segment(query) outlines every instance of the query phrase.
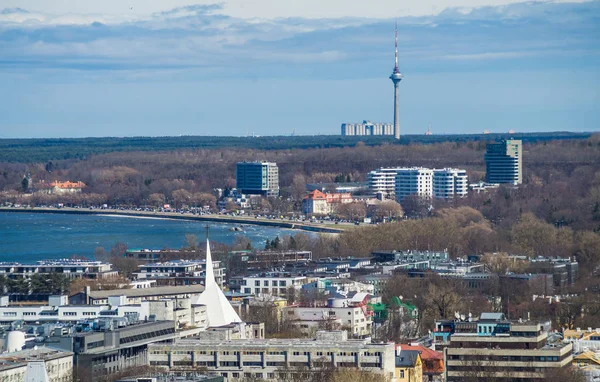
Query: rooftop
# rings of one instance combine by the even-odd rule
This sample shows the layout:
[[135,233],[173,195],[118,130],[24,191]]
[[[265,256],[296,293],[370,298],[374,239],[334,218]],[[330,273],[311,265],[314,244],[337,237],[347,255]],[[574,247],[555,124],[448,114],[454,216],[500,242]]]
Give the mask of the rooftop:
[[186,286],[165,286],[136,289],[122,289],[112,290],[90,291],[89,296],[94,299],[105,299],[112,296],[141,297],[150,296],[172,295],[200,293],[204,291],[204,285],[188,285]]
[[59,350],[42,346],[44,347],[37,347],[30,349],[23,350],[16,352],[0,354],[0,371],[8,370],[13,368],[25,366],[29,360],[51,360],[66,357],[72,357],[73,353],[67,351]]

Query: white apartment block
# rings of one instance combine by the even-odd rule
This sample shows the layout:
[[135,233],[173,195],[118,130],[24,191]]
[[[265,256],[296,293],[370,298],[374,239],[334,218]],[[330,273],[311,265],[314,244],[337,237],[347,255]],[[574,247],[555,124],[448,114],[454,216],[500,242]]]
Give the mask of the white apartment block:
[[397,172],[403,168],[380,168],[372,171],[367,174],[367,183],[369,191],[372,195],[376,195],[381,192],[384,196],[390,195],[394,195],[395,191],[396,177]]
[[431,169],[420,167],[395,167],[391,168],[382,168],[372,171],[367,174],[367,181],[370,193],[375,196],[380,193],[386,196],[394,195],[399,202],[408,195],[416,195],[426,198],[436,197],[445,199],[457,197],[464,197],[468,191],[468,179],[466,170],[450,168],[438,169]]
[[71,382],[73,370],[73,353],[71,352],[44,347],[24,350],[8,353],[4,353],[0,362],[0,381],[15,382],[25,381],[32,377],[28,375],[28,367],[33,362],[43,363],[43,369],[45,367],[49,382]]
[[395,196],[398,201],[402,201],[406,196],[415,195],[425,198],[429,198],[432,196],[433,170],[425,168],[418,168],[405,168],[397,169],[395,180]]
[[316,339],[240,339],[225,341],[216,341],[197,339],[181,339],[169,344],[154,343],[148,346],[149,360],[150,366],[162,367],[171,371],[186,370],[196,367],[203,367],[210,371],[217,372],[228,381],[245,378],[253,378],[270,381],[278,381],[284,379],[284,375],[294,372],[294,369],[347,368],[359,369],[382,374],[394,382],[395,360],[394,343],[376,344],[367,339],[348,339],[345,331],[337,332],[317,332]]
[[308,281],[307,277],[303,276],[295,276],[288,273],[269,272],[242,278],[240,292],[257,295],[287,296],[288,288],[292,287],[297,291],[301,289]]
[[443,169],[433,169],[433,182],[432,195],[436,198],[448,199],[456,197],[463,197],[467,195],[468,189],[468,178],[466,170],[451,168],[447,168]]
[[328,302],[328,306],[315,307],[293,306],[283,307],[283,314],[284,320],[292,324],[305,334],[311,335],[321,328],[326,327],[338,330],[342,329],[347,331],[352,337],[363,338],[372,335],[372,312],[367,309],[367,304],[363,301],[357,302],[352,299],[333,299]]

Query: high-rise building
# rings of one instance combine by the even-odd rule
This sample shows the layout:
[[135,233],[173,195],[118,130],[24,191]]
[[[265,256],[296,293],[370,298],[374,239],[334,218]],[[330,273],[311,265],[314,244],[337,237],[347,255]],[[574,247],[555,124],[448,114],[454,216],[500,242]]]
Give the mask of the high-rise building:
[[486,179],[487,183],[498,184],[510,184],[517,185],[522,183],[522,141],[509,139],[498,143],[489,143],[485,154],[486,170]]
[[279,178],[278,167],[276,163],[268,162],[238,162],[236,169],[236,185],[237,189],[246,194],[258,194],[266,196],[279,196]]
[[397,26],[396,24],[395,39],[395,65],[392,73],[389,78],[393,81],[394,87],[394,133],[395,139],[400,139],[400,132],[399,109],[399,84],[403,77],[399,69],[398,64],[398,39]]

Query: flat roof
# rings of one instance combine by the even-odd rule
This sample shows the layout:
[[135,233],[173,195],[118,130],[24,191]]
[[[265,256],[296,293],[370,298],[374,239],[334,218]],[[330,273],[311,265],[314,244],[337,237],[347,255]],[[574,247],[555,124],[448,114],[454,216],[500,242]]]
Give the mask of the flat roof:
[[112,296],[119,296],[123,295],[127,297],[138,297],[153,296],[172,295],[187,294],[200,293],[204,291],[204,285],[188,285],[186,286],[165,286],[145,288],[127,289],[92,291],[88,295],[93,299],[105,299]]
[[26,366],[29,360],[42,360],[44,361],[73,356],[72,352],[42,346],[34,348],[22,350],[16,352],[0,354],[0,371],[8,370],[13,368]]

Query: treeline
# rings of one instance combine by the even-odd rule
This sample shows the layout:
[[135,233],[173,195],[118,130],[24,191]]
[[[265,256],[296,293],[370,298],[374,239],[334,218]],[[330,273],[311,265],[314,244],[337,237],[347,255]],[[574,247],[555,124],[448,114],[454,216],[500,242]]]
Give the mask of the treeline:
[[[13,162],[26,163],[76,159],[84,160],[92,155],[114,152],[147,151],[154,151],[209,148],[210,149],[237,148],[263,150],[322,148],[353,146],[360,142],[370,145],[380,145],[384,143],[397,144],[426,144],[446,142],[488,141],[507,137],[506,134],[471,134],[467,135],[403,135],[401,141],[395,141],[393,137],[373,136],[365,136],[355,137],[334,135],[300,136],[233,137],[199,136],[157,137],[131,137],[83,138],[29,139],[0,139],[0,162]],[[550,132],[546,133],[529,133],[511,134],[515,138],[530,142],[566,139],[588,139],[591,133]]]
[[[105,202],[114,205],[158,206],[165,202],[175,204],[215,205],[214,188],[235,187],[235,163],[244,160],[271,160],[279,164],[282,198],[264,204],[275,213],[286,213],[298,208],[307,182],[332,182],[343,178],[355,181],[365,181],[367,172],[379,167],[396,166],[461,167],[468,171],[470,181],[474,182],[485,179],[484,157],[486,141],[470,141],[449,143],[369,146],[361,143],[351,147],[269,150],[243,149],[205,149],[141,152],[117,152],[92,156],[84,160],[63,160],[32,164],[14,163],[0,163],[0,201],[22,202],[23,176],[31,172],[33,188],[41,180],[48,182],[55,180],[82,181],[88,185],[81,195],[59,196],[33,195],[25,204],[48,204],[59,202],[78,204],[96,204]],[[481,194],[472,194],[467,198],[449,202],[438,200],[426,203],[408,197],[402,204],[403,212],[410,217],[428,216],[432,203],[435,210],[451,206],[469,206],[478,210],[494,225],[509,227],[524,213],[530,212],[547,223],[574,228],[600,231],[600,138],[596,135],[584,140],[565,140],[524,144],[523,161],[524,183],[517,189],[507,187]]]

